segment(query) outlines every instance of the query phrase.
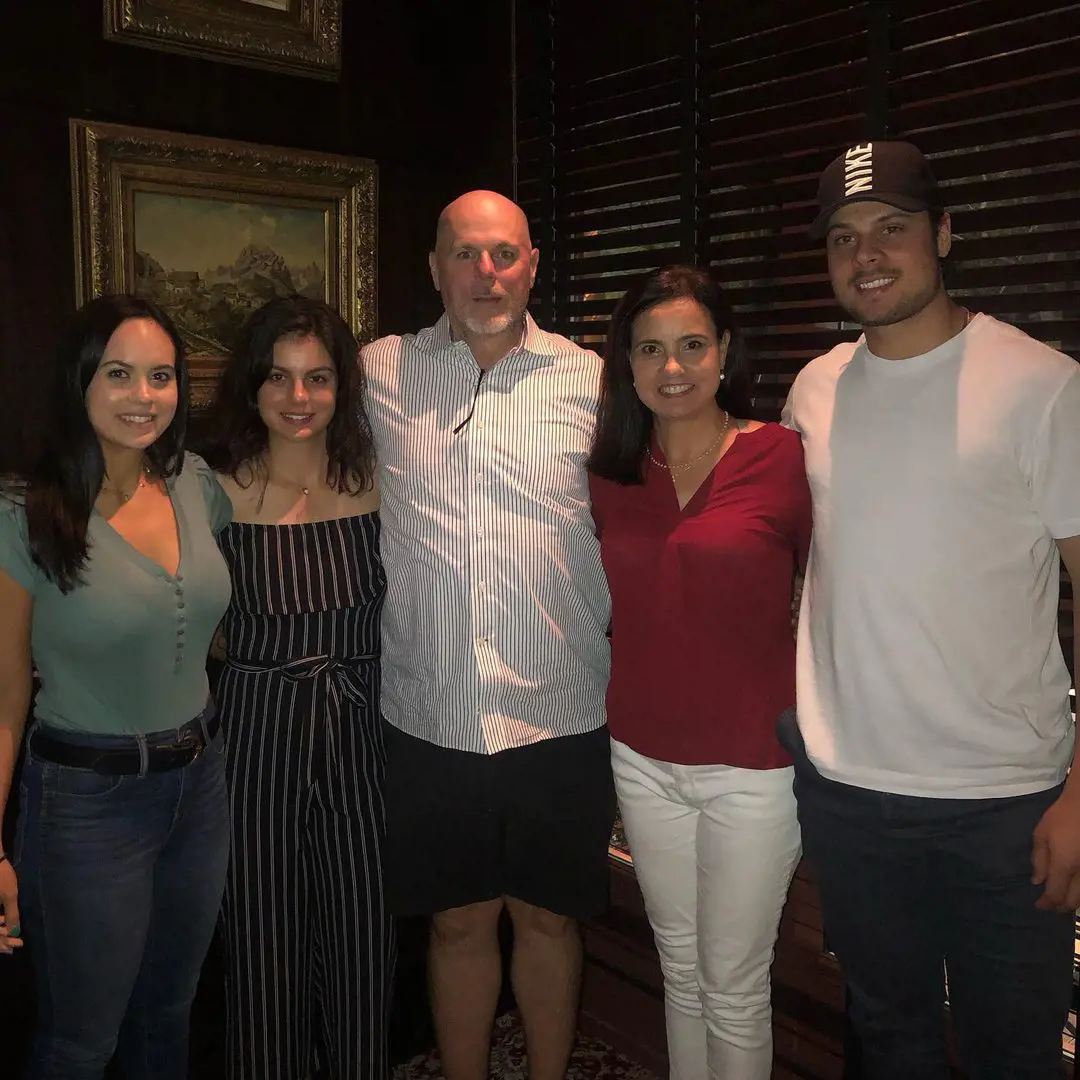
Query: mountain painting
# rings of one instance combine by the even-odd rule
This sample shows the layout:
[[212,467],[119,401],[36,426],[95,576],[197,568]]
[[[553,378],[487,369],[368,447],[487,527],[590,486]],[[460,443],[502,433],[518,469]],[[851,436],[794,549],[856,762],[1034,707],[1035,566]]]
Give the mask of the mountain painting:
[[236,201],[136,189],[133,208],[134,292],[160,304],[175,320],[193,357],[219,357],[230,351],[242,323],[251,312],[275,296],[297,293],[327,301],[328,214],[322,209],[299,206]]

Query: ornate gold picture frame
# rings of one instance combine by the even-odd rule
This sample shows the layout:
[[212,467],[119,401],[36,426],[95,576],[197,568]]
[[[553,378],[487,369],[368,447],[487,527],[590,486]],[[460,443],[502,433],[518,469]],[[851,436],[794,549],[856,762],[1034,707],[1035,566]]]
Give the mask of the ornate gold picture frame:
[[77,303],[106,292],[132,292],[155,300],[175,319],[189,349],[193,406],[208,405],[226,353],[247,313],[274,296],[297,292],[324,300],[340,312],[363,343],[376,333],[376,240],[377,168],[370,160],[249,144],[125,126],[70,120],[70,133]]
[[331,80],[339,78],[341,66],[341,35],[343,0],[104,0],[104,36],[110,40],[223,61]]

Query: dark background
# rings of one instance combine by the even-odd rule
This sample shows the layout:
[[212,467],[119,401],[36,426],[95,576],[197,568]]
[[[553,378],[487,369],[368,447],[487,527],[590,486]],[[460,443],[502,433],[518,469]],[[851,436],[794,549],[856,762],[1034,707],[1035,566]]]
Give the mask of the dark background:
[[3,5],[4,62],[0,67],[0,472],[20,467],[32,451],[59,326],[74,309],[74,257],[67,121],[73,117],[375,159],[379,169],[378,332],[414,330],[433,321],[440,309],[428,275],[426,259],[439,209],[461,192],[483,186],[511,194],[513,140],[510,0],[475,0],[467,6],[430,0],[345,0],[342,79],[337,84],[103,41],[101,0],[14,0]]

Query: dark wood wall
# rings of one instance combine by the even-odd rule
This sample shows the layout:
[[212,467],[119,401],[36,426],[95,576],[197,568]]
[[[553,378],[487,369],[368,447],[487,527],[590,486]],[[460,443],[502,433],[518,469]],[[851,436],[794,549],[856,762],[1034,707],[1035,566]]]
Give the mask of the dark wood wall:
[[439,209],[461,191],[484,186],[509,193],[512,180],[511,36],[509,0],[478,0],[466,7],[437,0],[345,0],[342,81],[335,84],[103,41],[101,0],[21,0],[3,5],[4,62],[0,67],[0,471],[19,467],[32,451],[59,326],[74,309],[74,273],[67,120],[73,117],[373,158],[380,168],[378,291],[380,333],[414,329],[435,317],[440,309],[427,273],[426,255]]

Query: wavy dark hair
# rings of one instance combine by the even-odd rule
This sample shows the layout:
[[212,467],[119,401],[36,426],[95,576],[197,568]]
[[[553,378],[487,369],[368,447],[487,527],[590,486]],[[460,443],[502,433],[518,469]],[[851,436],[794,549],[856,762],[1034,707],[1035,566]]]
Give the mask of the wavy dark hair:
[[326,432],[328,484],[337,491],[355,495],[372,487],[374,471],[374,447],[370,424],[362,402],[366,384],[355,336],[340,315],[323,302],[297,295],[274,298],[252,313],[243,326],[238,343],[220,380],[213,411],[213,431],[205,455],[214,468],[228,473],[241,484],[240,470],[262,456],[268,447],[269,434],[258,408],[257,394],[272,371],[275,344],[285,338],[316,337],[331,356],[337,382],[335,410]]
[[169,336],[174,348],[178,404],[173,420],[160,437],[143,452],[150,470],[160,479],[176,475],[182,469],[187,418],[188,380],[185,346],[171,318],[152,301],[130,295],[105,295],[88,302],[78,311],[59,344],[47,428],[40,453],[25,475],[17,480],[12,491],[25,506],[30,553],[34,562],[65,594],[81,583],[89,556],[87,533],[89,518],[106,473],[102,448],[86,410],[86,392],[101,362],[109,340],[122,323],[132,319],[152,319]]
[[658,304],[685,297],[696,301],[711,316],[718,339],[727,331],[730,335],[722,380],[715,396],[719,406],[738,419],[752,419],[754,414],[751,395],[752,377],[743,340],[720,286],[707,271],[684,265],[670,265],[654,270],[636,281],[617,304],[610,324],[605,347],[599,409],[592,447],[585,467],[594,474],[624,484],[642,483],[642,464],[653,429],[653,415],[634,389],[630,358],[633,325],[639,315]]

